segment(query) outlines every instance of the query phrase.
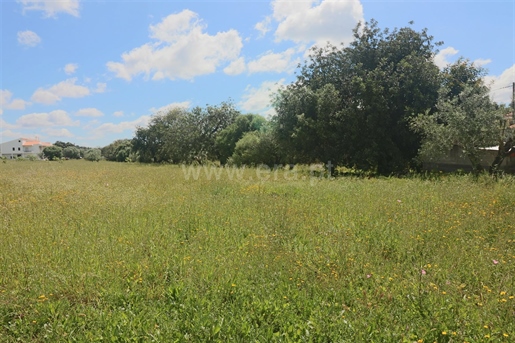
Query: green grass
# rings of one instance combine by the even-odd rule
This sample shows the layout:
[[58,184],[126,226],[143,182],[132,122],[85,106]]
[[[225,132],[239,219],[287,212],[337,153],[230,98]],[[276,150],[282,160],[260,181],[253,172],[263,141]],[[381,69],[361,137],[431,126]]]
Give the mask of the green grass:
[[443,176],[434,180],[382,178],[303,179],[304,174],[286,181],[283,170],[258,183],[256,170],[247,170],[238,178],[229,179],[224,172],[219,180],[186,179],[180,167],[79,161],[51,162],[14,162],[0,163],[0,342],[230,342],[509,342],[515,340],[515,181],[510,178],[492,182],[486,179],[478,182],[466,176]]

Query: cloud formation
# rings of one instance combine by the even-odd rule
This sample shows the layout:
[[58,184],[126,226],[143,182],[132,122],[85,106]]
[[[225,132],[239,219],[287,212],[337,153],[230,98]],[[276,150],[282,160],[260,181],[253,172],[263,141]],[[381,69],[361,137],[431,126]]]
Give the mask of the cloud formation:
[[287,72],[293,72],[296,67],[300,61],[300,58],[295,58],[296,50],[291,48],[280,53],[276,53],[269,51],[262,55],[258,59],[248,62],[247,68],[249,73],[266,72],[274,72],[278,73]]
[[459,51],[452,47],[448,47],[438,52],[434,57],[434,63],[441,69],[445,68],[446,66],[450,64],[448,58],[457,54]]
[[17,34],[17,39],[19,44],[29,47],[34,47],[38,45],[41,41],[41,39],[35,32],[28,30],[24,31],[19,31]]
[[266,81],[261,84],[258,88],[251,87],[250,85],[246,88],[245,92],[239,105],[242,109],[249,112],[256,113],[266,116],[270,116],[275,114],[275,110],[271,106],[271,97],[280,87],[284,85],[285,79],[281,79],[277,81]]
[[176,108],[181,108],[185,109],[190,108],[191,104],[188,100],[183,102],[174,102],[158,108],[153,107],[149,109],[150,113],[156,114],[159,113],[166,113],[170,111],[171,109]]
[[16,1],[22,5],[23,12],[28,11],[40,11],[44,12],[44,17],[56,17],[58,13],[66,13],[76,17],[80,16],[79,15],[79,0],[18,0]]
[[78,68],[78,64],[74,63],[68,63],[70,64],[66,64],[64,68],[65,73],[69,75],[74,74]]
[[63,98],[79,98],[87,96],[91,94],[89,88],[80,85],[76,85],[77,78],[72,78],[61,82],[48,88],[39,88],[32,94],[31,100],[38,103],[47,104],[53,104],[59,101]]
[[239,33],[235,30],[230,30],[212,35],[204,32],[206,28],[196,13],[189,10],[185,10],[179,13],[169,15],[156,25],[150,27],[150,37],[155,40],[122,54],[122,62],[108,62],[107,67],[110,71],[115,73],[117,77],[130,81],[136,75],[143,74],[153,80],[170,79],[170,80],[181,79],[191,80],[197,76],[214,73],[221,64],[232,61],[238,58],[243,44]]
[[515,79],[515,64],[510,67],[502,72],[500,76],[485,76],[485,83],[491,87],[490,95],[493,101],[502,104],[510,104],[512,100],[512,91],[513,93],[512,85]]
[[22,127],[43,127],[66,126],[77,126],[81,123],[78,121],[73,121],[69,116],[66,111],[62,110],[57,110],[47,113],[33,113],[24,115],[18,118],[16,121],[17,126]]
[[266,35],[271,29],[271,24],[272,20],[271,16],[267,16],[263,21],[257,23],[254,27],[254,28],[260,32],[260,37],[262,37]]
[[141,127],[147,126],[151,118],[151,115],[144,115],[132,121],[125,121],[118,123],[104,123],[91,131],[98,137],[102,137],[106,134],[115,133],[121,133],[125,131],[129,131],[133,132],[138,127],[143,126]]
[[3,109],[19,110],[23,110],[26,106],[30,104],[30,103],[25,101],[21,99],[12,99],[12,95],[14,94],[8,90],[4,90],[0,89],[0,116],[3,112]]
[[75,113],[76,116],[91,117],[100,117],[104,115],[101,111],[95,108],[83,108],[85,109],[81,109]]
[[46,128],[48,129],[44,129],[41,131],[48,135],[54,137],[67,138],[71,138],[76,136],[67,129],[63,128],[58,129],[50,128]]
[[[324,45],[329,42],[335,45],[342,43],[349,43],[352,39],[352,29],[360,22],[364,20],[363,8],[359,0],[314,0],[302,1],[274,0],[272,3],[272,17],[277,23],[277,27],[274,34],[276,41],[290,40],[299,43],[314,43],[318,45]],[[264,35],[270,28],[271,17],[266,17],[262,22],[256,24],[254,27]]]
[[233,61],[225,68],[224,69],[224,73],[225,73],[232,76],[241,74],[241,73],[245,72],[246,68],[245,60],[243,56]]
[[14,129],[18,127],[15,125],[10,124],[5,121],[4,120],[0,118],[0,128],[5,129]]

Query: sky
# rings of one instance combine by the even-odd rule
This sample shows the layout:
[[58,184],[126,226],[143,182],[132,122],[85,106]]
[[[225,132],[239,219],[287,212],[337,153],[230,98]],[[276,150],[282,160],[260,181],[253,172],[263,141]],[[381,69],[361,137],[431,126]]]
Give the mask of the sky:
[[491,86],[491,98],[498,103],[510,103],[515,76],[515,0],[483,1],[419,1],[313,0],[197,1],[23,0],[0,0],[0,142],[20,138],[36,138],[48,142],[64,141],[91,147],[103,147],[117,139],[132,138],[136,127],[147,125],[151,116],[176,106],[191,108],[197,106],[215,105],[231,100],[242,113],[256,113],[268,117],[274,115],[269,96],[279,88],[294,81],[298,64],[304,62],[313,45],[324,46],[327,42],[347,45],[352,39],[352,31],[357,23],[376,19],[381,28],[394,29],[411,25],[416,31],[426,27],[435,40],[444,42],[433,59],[441,69],[462,56],[487,70],[486,82]]

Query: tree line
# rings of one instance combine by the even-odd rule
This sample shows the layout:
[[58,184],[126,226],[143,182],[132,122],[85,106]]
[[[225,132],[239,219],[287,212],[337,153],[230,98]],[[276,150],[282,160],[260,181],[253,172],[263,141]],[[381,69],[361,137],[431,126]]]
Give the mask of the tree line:
[[347,46],[312,47],[308,58],[299,68],[296,80],[273,95],[272,102],[276,114],[268,120],[258,115],[240,113],[230,100],[216,106],[196,107],[190,110],[179,108],[154,115],[147,127],[138,127],[132,140],[117,140],[101,150],[105,158],[114,161],[138,161],[148,163],[204,163],[208,161],[218,161],[222,164],[284,164],[330,162],[334,165],[350,167],[385,175],[420,168],[422,159],[429,160],[445,155],[456,145],[469,160],[475,172],[481,171],[480,157],[481,149],[494,145],[499,146],[499,153],[490,170],[495,171],[505,157],[514,151],[510,122],[504,119],[509,108],[491,101],[488,88],[484,80],[485,70],[462,58],[440,71],[433,61],[441,42],[435,42],[425,29],[417,31],[410,26],[392,30],[379,28],[378,23],[373,20],[355,27],[353,41]]
[[71,159],[81,159],[83,158],[90,161],[97,161],[101,160],[102,156],[100,149],[76,145],[76,144],[70,142],[56,141],[53,145],[45,148],[42,153],[42,157],[50,160]]

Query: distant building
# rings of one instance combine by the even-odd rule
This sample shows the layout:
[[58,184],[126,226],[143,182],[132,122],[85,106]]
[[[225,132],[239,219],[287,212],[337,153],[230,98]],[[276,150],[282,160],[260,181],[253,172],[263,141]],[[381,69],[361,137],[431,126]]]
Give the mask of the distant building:
[[42,153],[43,149],[47,147],[52,146],[52,144],[47,142],[42,142],[37,139],[18,138],[1,144],[0,147],[0,156],[8,159],[12,159],[24,157],[28,157],[30,155],[37,156]]

